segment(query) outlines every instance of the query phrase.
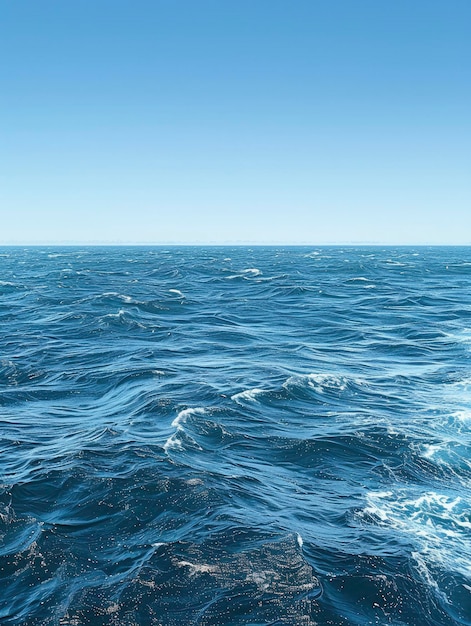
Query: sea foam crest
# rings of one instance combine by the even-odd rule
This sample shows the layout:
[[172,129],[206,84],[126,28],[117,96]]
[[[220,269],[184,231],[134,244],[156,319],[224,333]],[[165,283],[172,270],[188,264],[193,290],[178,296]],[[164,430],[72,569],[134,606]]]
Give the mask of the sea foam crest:
[[345,391],[350,383],[354,383],[358,385],[364,384],[363,380],[357,379],[353,380],[341,375],[328,374],[322,373],[310,373],[303,375],[295,375],[288,378],[283,384],[283,388],[288,389],[294,387],[309,388],[319,393],[323,393],[328,390],[333,391]]
[[260,276],[262,273],[260,269],[256,268],[248,268],[243,270],[242,271],[241,269],[239,274],[237,274],[231,275],[226,278],[231,279],[243,278],[246,279],[248,278]]
[[171,449],[183,449],[183,444],[180,435],[184,430],[184,424],[188,418],[193,415],[202,415],[206,413],[206,409],[199,407],[185,409],[179,412],[170,425],[175,428],[175,432],[170,435],[164,444],[163,448],[166,453]]
[[254,276],[258,276],[262,274],[261,270],[257,268],[248,268],[243,270],[242,269],[242,273],[248,275]]
[[367,493],[367,506],[358,514],[361,518],[366,519],[384,527],[388,526],[413,540],[419,554],[427,556],[427,560],[438,563],[452,571],[458,571],[467,576],[471,575],[471,547],[469,543],[469,533],[471,529],[469,514],[470,502],[466,502],[461,496],[451,496],[446,494],[430,491],[419,495],[405,492],[380,491]]
[[241,404],[246,401],[253,402],[257,402],[257,396],[266,392],[266,390],[259,388],[252,388],[238,393],[231,396],[231,399],[237,403]]

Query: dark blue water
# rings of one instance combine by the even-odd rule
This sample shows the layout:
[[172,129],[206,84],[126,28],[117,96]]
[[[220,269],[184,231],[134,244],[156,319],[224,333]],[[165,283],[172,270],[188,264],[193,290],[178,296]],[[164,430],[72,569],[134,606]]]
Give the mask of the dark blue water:
[[471,248],[181,248],[5,248],[0,250],[1,377],[0,382],[0,622],[6,625],[212,626],[231,625],[471,625]]

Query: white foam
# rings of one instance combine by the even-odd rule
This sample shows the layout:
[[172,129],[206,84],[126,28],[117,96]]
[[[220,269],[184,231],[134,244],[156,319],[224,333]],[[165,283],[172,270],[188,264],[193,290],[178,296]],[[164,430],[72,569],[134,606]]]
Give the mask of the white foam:
[[181,297],[185,297],[184,295],[180,290],[176,289],[169,289],[169,292],[172,293],[173,293]]
[[370,516],[374,522],[383,527],[389,527],[411,539],[415,544],[417,553],[424,562],[436,562],[452,571],[458,571],[469,577],[471,573],[471,547],[469,541],[469,533],[471,526],[469,519],[470,503],[465,501],[463,496],[453,496],[433,491],[418,494],[409,490],[403,489],[397,492],[389,491],[370,492],[366,495],[367,505],[359,515],[361,517]]
[[188,408],[183,410],[178,413],[176,417],[172,422],[172,426],[177,428],[177,429],[181,428],[181,424],[185,422],[187,418],[193,415],[201,415],[206,413],[206,410],[204,408],[197,407],[193,408]]
[[455,412],[451,414],[451,417],[455,419],[460,422],[466,422],[470,420],[471,420],[471,410],[467,409],[469,410],[460,410]]
[[201,415],[206,413],[206,409],[199,407],[185,409],[179,412],[170,425],[177,430],[171,435],[170,435],[164,444],[163,448],[166,453],[170,450],[174,449],[179,450],[183,450],[183,443],[179,436],[179,433],[184,432],[184,424],[188,418],[193,415]]
[[327,388],[328,389],[337,389],[342,391],[346,389],[347,385],[347,381],[345,377],[320,374],[309,374],[307,377],[308,385],[315,388],[318,390],[322,391]]
[[163,447],[163,448],[166,453],[170,450],[173,449],[179,449],[179,450],[183,449],[183,446],[181,441],[174,432],[168,439],[167,439]]
[[[327,390],[331,390],[344,391],[349,383],[349,379],[343,376],[339,376],[330,374],[316,373],[311,373],[304,375],[297,375],[289,377],[283,384],[283,388],[288,389],[293,386],[306,385],[319,393],[322,393]],[[352,381],[359,385],[365,384],[363,380],[356,379]]]
[[131,303],[135,302],[133,298],[127,295],[118,293],[119,292],[106,292],[101,295],[104,297],[115,297],[122,301],[126,303]]
[[261,270],[260,270],[257,268],[249,268],[242,270],[243,275],[244,274],[249,274],[253,276],[257,276],[262,274]]
[[441,597],[445,602],[448,602],[448,599],[445,593],[439,589],[437,582],[434,580],[430,572],[424,559],[419,552],[412,552],[411,555],[416,563],[416,568],[419,573],[428,585],[434,589],[435,593]]
[[261,394],[265,393],[265,390],[258,388],[254,388],[252,389],[248,389],[233,395],[231,398],[234,401],[240,404],[244,402],[244,401],[255,402],[257,401],[257,396]]
[[365,289],[369,289],[376,288],[376,284],[372,283],[372,281],[365,277],[361,276],[359,277],[354,277],[347,280],[347,283],[354,286],[360,286]]
[[404,267],[408,264],[404,263],[390,259],[387,259],[386,262],[389,265]]
[[443,446],[439,444],[424,444],[423,449],[422,456],[425,458],[430,459],[439,451],[443,449]]

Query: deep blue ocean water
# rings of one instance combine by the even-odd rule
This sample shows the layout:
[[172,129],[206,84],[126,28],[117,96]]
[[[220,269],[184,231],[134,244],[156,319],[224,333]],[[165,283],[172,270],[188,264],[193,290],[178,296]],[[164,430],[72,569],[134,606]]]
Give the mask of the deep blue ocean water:
[[471,248],[91,247],[87,248],[0,248],[0,438],[0,623],[10,626],[77,626],[368,625],[471,625]]

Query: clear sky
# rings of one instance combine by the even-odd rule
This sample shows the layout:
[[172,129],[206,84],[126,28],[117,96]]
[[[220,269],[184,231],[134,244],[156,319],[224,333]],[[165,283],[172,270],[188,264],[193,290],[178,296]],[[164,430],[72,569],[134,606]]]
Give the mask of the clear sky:
[[279,243],[471,243],[471,0],[0,0],[0,243],[90,242]]

